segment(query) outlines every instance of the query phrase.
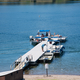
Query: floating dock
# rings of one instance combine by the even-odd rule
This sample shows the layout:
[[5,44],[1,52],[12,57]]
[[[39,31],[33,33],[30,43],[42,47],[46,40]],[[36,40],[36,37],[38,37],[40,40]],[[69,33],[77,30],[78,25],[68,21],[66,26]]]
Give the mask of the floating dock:
[[31,62],[36,62],[39,58],[39,57],[43,55],[44,51],[43,53],[41,46],[43,45],[41,44],[46,44],[47,42],[48,41],[43,41],[34,47],[29,51],[22,56],[18,59],[17,58],[16,62],[20,62],[21,59],[21,63],[25,58],[26,60],[26,57],[32,56],[32,58]]
[[[27,66],[32,63],[32,64],[37,62],[41,56],[45,53],[45,51],[51,47],[52,44],[54,44],[56,43],[54,42],[53,41],[51,45],[50,43],[46,41],[43,41],[34,47],[29,51],[15,61],[10,67],[10,68],[15,70],[18,69],[23,69]],[[49,46],[44,46],[44,52],[42,49],[42,45],[45,44]]]
[[47,41],[43,41],[34,47],[29,51],[15,61],[13,65],[11,65],[11,69],[17,70],[18,69],[24,69],[28,66],[30,65],[34,65],[39,61],[44,61],[44,60],[48,62],[51,62],[53,58],[53,56],[57,54],[61,54],[61,53],[63,50],[64,46],[59,44],[60,45],[55,45],[54,46],[55,42],[51,40],[52,41],[49,40]]

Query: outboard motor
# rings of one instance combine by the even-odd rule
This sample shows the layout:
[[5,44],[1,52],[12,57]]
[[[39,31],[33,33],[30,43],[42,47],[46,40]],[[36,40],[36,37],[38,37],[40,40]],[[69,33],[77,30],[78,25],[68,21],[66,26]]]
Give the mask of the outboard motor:
[[51,37],[48,37],[48,40],[51,40]]
[[29,40],[34,40],[33,37],[33,36],[28,37],[31,39]]

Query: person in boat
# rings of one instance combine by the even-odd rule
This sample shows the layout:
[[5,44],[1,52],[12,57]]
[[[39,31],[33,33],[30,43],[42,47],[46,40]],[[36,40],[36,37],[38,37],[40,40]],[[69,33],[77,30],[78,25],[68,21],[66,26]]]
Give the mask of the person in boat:
[[49,30],[49,35],[47,36],[51,36],[51,34]]
[[59,37],[59,34],[55,35],[55,36]]
[[44,34],[41,35],[41,40],[46,40],[44,38]]
[[38,31],[37,35],[38,37],[40,33]]
[[54,31],[54,35],[55,37],[55,33]]
[[44,34],[42,34],[41,37],[44,37]]
[[38,39],[34,39],[38,42],[40,40]]
[[46,38],[48,36],[48,32],[46,32]]
[[55,31],[54,33],[54,36],[59,37],[59,34],[55,35]]

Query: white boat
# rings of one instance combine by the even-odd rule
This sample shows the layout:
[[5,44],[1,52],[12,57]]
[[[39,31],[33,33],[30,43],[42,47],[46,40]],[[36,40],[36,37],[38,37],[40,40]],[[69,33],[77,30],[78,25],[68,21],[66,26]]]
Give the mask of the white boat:
[[[35,37],[31,36],[29,37],[30,39],[31,44],[35,45],[43,41],[47,41],[49,38],[52,38],[50,37],[54,35],[51,35],[50,30],[38,30],[38,32],[36,36]],[[53,38],[54,41],[55,39],[55,41],[59,39],[57,38]]]
[[53,52],[53,56],[57,55],[61,55],[63,51],[64,48],[65,50],[65,47],[59,43],[61,42],[59,40],[58,43],[60,44],[55,45],[52,43],[53,41],[51,43],[51,40],[47,40],[49,41],[45,44],[47,45],[43,47],[47,47],[43,49],[45,49],[45,54],[47,50],[47,55],[51,55]]
[[62,42],[66,41],[66,38],[68,37],[63,37],[60,35],[54,35],[51,39],[55,40],[56,39],[60,40],[60,42]]
[[35,45],[43,41],[47,41],[48,39],[49,34],[50,36],[50,30],[38,30],[38,32],[36,36],[35,37],[31,36],[29,37],[30,39],[31,44]]
[[66,48],[62,45],[55,45],[55,48],[52,48],[52,53],[55,55],[53,56],[60,55],[61,55],[63,51],[63,49],[64,49]]

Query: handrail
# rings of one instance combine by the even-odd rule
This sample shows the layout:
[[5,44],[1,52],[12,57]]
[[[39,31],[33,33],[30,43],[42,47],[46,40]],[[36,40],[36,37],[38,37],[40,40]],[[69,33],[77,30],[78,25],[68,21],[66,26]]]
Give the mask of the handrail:
[[[21,62],[15,67],[15,62],[11,65],[10,66],[11,71],[13,69],[20,69],[24,66],[23,62],[28,62],[28,60],[26,60],[26,57],[23,61],[19,61]],[[20,56],[20,58],[21,58],[21,57]]]
[[[24,64],[22,63],[25,62],[25,58],[20,64],[19,62],[19,68],[18,68],[19,70],[22,66],[23,67]],[[17,66],[16,65],[16,67],[17,67]]]
[[13,62],[10,66],[10,70],[13,70],[14,66],[15,66],[15,62]]
[[20,69],[24,67],[25,65],[24,66],[23,62],[28,62],[28,60],[26,60],[26,57],[23,61],[22,60],[20,64],[19,62],[19,65],[15,67],[16,70],[18,66],[18,69]]
[[[14,61],[10,66],[10,70],[13,70],[14,69],[16,65]],[[21,63],[22,56],[19,57]]]

